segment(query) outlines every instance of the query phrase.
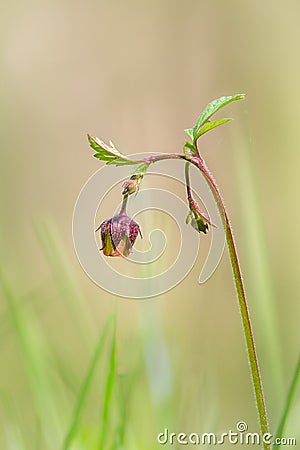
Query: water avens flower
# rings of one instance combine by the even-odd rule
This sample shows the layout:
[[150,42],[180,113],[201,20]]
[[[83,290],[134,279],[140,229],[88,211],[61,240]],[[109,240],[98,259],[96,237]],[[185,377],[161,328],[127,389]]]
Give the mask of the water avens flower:
[[127,257],[132,251],[133,246],[139,233],[141,237],[142,237],[139,225],[125,213],[121,213],[106,220],[98,227],[96,231],[100,230],[102,243],[101,251],[107,256],[123,256]]
[[[95,157],[109,164],[114,164],[118,166],[129,165],[137,166],[135,171],[128,182],[123,184],[123,203],[120,214],[100,224],[103,253],[108,256],[128,256],[140,231],[139,226],[126,215],[126,203],[129,195],[137,192],[140,183],[150,165],[162,160],[173,159],[185,161],[185,176],[189,214],[187,219],[198,232],[202,232],[206,234],[210,226],[214,226],[207,215],[201,212],[196,200],[193,198],[190,184],[189,169],[191,165],[198,169],[206,181],[215,200],[223,225],[238,298],[253,383],[257,408],[259,415],[260,429],[261,435],[270,435],[267,415],[262,384],[249,312],[248,304],[235,242],[232,229],[221,194],[198,148],[198,141],[201,136],[219,126],[228,122],[230,119],[211,120],[212,116],[225,106],[234,101],[243,99],[245,94],[237,94],[229,96],[223,96],[209,103],[199,117],[194,127],[185,129],[188,139],[184,144],[183,153],[169,153],[155,154],[142,159],[132,160],[120,152],[111,144],[107,145],[97,138],[88,137],[91,146],[96,152]],[[271,450],[271,445],[265,440],[263,444],[264,450]]]

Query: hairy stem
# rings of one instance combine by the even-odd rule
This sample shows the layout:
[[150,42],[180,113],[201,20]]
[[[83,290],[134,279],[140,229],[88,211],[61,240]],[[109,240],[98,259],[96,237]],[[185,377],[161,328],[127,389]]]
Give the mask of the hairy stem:
[[190,182],[189,172],[190,164],[191,163],[187,162],[185,164],[185,177],[186,185],[187,197],[190,202],[191,197],[192,197],[191,193]]
[[[226,236],[227,245],[229,252],[240,309],[242,320],[243,329],[245,337],[250,365],[251,373],[253,382],[261,432],[262,435],[269,433],[268,423],[265,402],[255,345],[246,296],[239,262],[235,243],[232,230],[225,206],[219,190],[213,178],[205,164],[202,158],[198,154],[188,160],[184,155],[165,154],[161,155],[155,155],[145,161],[151,163],[165,159],[174,159],[182,158],[196,166],[203,174],[211,190],[217,205],[223,224]],[[270,450],[270,444],[263,442],[264,450]],[[186,175],[188,171],[188,163],[186,166]]]
[[121,207],[119,214],[121,215],[122,214],[126,214],[126,211],[128,199],[128,194],[125,194],[123,197],[123,199]]
[[[212,192],[217,204],[221,217],[225,231],[227,244],[229,252],[235,283],[241,314],[243,327],[248,353],[257,406],[259,415],[260,426],[262,435],[268,433],[269,431],[266,409],[260,373],[253,334],[243,280],[232,230],[223,200],[219,190],[213,178],[203,160],[199,160],[197,165],[203,174]],[[264,443],[264,449],[266,450],[270,449],[270,444]]]

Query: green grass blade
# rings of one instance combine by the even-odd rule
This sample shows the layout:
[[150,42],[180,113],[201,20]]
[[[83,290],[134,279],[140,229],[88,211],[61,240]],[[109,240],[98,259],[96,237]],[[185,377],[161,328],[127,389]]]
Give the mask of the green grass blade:
[[[298,360],[298,361],[291,384],[288,394],[282,417],[280,422],[276,436],[276,437],[281,439],[283,436],[284,431],[286,424],[291,408],[295,394],[296,390],[300,377],[300,356]],[[280,448],[281,444],[276,444],[278,445],[274,445],[275,448]]]
[[[46,441],[49,444],[51,438],[52,445],[57,445],[60,438],[61,428],[60,429],[61,422],[56,410],[52,388],[49,377],[49,364],[48,366],[46,347],[43,334],[33,313],[21,303],[13,283],[9,279],[3,269],[0,269],[0,286],[7,304],[7,312],[13,327],[13,332],[16,337],[21,350],[28,381],[33,398],[35,407],[35,413],[40,420],[43,428],[43,434]],[[46,443],[44,448],[49,448]]]
[[106,442],[108,433],[107,434],[108,428],[109,414],[111,402],[112,393],[115,379],[116,357],[116,317],[114,314],[113,319],[113,335],[112,339],[108,371],[105,390],[103,407],[101,421],[100,431],[99,446],[99,450],[103,450]]
[[98,364],[103,352],[104,344],[111,326],[111,325],[115,323],[115,316],[112,316],[106,323],[101,334],[95,351],[85,378],[78,396],[71,423],[69,430],[64,441],[63,450],[68,450],[77,431],[80,418],[93,378]]
[[67,302],[68,312],[72,315],[72,319],[87,349],[90,348],[90,339],[91,335],[88,331],[93,329],[93,325],[91,318],[88,314],[85,301],[72,269],[70,261],[66,252],[64,243],[58,231],[53,223],[49,220],[45,220],[36,225],[37,236],[41,245],[41,248],[52,272],[55,285],[57,285],[63,299]]

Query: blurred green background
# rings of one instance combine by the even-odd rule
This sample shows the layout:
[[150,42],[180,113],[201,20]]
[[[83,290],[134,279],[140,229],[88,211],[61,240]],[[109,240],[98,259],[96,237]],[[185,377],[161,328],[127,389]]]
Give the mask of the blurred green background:
[[[236,118],[234,122],[203,138],[201,148],[223,194],[234,229],[246,285],[269,414],[271,432],[275,433],[299,353],[299,167],[299,77],[300,7],[298,1],[176,1],[68,1],[2,2],[1,23],[1,125],[0,330],[1,374],[0,450],[60,449],[72,423],[75,427],[71,449],[160,449],[155,437],[166,427],[175,432],[220,432],[234,429],[239,420],[246,421],[251,432],[259,429],[240,319],[227,252],[215,274],[202,286],[198,286],[199,267],[195,267],[179,286],[158,298],[141,301],[116,298],[97,287],[87,277],[77,261],[73,247],[71,229],[73,208],[81,186],[103,164],[93,158],[86,139],[87,132],[112,141],[125,153],[181,151],[185,128],[193,125],[198,115],[209,101],[222,95],[245,92],[246,100],[230,106],[223,115]],[[77,423],[75,407],[100,336],[107,323],[107,335]],[[294,403],[285,436],[299,437],[299,394]],[[108,206],[102,217],[109,217],[114,212]]]

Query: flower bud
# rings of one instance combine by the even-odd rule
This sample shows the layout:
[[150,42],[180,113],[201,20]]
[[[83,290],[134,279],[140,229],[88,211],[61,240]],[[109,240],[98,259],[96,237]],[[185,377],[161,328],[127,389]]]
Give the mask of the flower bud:
[[122,187],[123,187],[122,195],[130,195],[138,191],[139,186],[136,180],[131,178],[123,183]]
[[127,257],[132,251],[132,248],[139,233],[141,237],[142,237],[139,225],[124,213],[122,213],[104,221],[97,229],[96,232],[100,229],[102,244],[102,250],[104,255],[109,256],[123,256]]
[[187,222],[188,224],[191,219],[191,224],[194,229],[199,232],[203,232],[205,235],[209,229],[209,225],[212,225],[209,218],[206,214],[201,212],[197,203],[191,196],[189,200],[190,211],[188,217],[187,215],[186,224]]

